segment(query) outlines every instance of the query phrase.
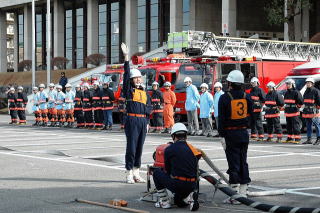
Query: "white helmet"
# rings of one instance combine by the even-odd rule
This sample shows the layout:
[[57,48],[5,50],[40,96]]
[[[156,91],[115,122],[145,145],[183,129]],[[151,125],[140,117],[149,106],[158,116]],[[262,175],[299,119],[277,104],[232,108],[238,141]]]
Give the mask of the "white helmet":
[[15,91],[15,89],[16,88],[12,87],[8,90],[13,91]]
[[254,83],[260,84],[259,81],[259,79],[255,77],[251,78],[251,81],[249,82]]
[[179,132],[183,132],[187,133],[188,131],[186,127],[183,123],[176,123],[172,126],[171,135],[173,135]]
[[295,82],[294,80],[289,78],[289,79],[286,80],[286,84],[293,84],[294,86]]
[[242,72],[238,70],[235,70],[231,71],[228,75],[228,76],[226,80],[230,82],[236,83],[240,83],[243,84],[244,82],[244,76]]
[[20,86],[16,89],[21,90],[23,90],[23,88],[24,87]]
[[310,77],[308,78],[307,78],[305,82],[312,82],[314,85],[315,81],[314,78]]
[[55,84],[54,83],[50,83],[49,86],[50,87],[55,87]]
[[155,81],[151,84],[153,85],[157,85],[158,87],[159,83]]
[[222,88],[222,84],[220,82],[216,82],[214,85],[214,88],[218,87]]
[[200,88],[204,88],[208,89],[209,88],[208,84],[204,83],[203,82],[200,86]]
[[92,84],[98,86],[99,86],[99,82],[97,81],[96,81]]
[[61,85],[57,85],[56,88],[58,89],[62,89],[62,86]]
[[38,87],[33,87],[33,91],[38,91]]
[[72,87],[70,83],[68,83],[64,86],[67,88],[71,88]]
[[189,77],[185,77],[184,82],[184,83],[188,82],[192,82],[192,79]]
[[44,84],[40,84],[39,87],[40,88],[45,88],[45,85]]
[[81,87],[78,83],[75,87],[76,88],[80,88]]
[[167,87],[171,87],[171,83],[167,81],[167,82],[164,83],[164,87],[169,86]]
[[140,70],[134,68],[130,70],[130,78],[139,77],[141,77],[142,76]]
[[274,82],[272,81],[270,81],[267,85],[268,88],[274,88],[276,86]]
[[89,88],[89,84],[88,83],[84,83],[83,86],[84,87]]

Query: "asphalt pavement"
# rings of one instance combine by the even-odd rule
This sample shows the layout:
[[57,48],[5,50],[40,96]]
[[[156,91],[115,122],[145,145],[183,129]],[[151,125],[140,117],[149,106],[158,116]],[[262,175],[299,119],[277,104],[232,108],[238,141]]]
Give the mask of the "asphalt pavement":
[[[139,201],[139,199],[147,189],[146,184],[137,184],[129,185],[125,183],[125,175],[124,160],[126,141],[124,133],[120,131],[117,125],[111,131],[42,127],[31,127],[32,117],[28,117],[29,123],[23,126],[9,125],[9,115],[0,115],[0,212],[9,213],[31,212],[35,213],[46,212],[50,213],[61,212],[97,213],[102,212],[121,212],[117,210],[74,202],[75,198],[80,198],[105,203],[113,199],[123,199],[128,201],[128,207],[152,212],[187,212],[189,209],[180,209],[175,207],[169,210],[155,209],[152,202]],[[286,189],[286,195],[256,197],[251,199],[264,203],[289,206],[320,208],[320,146],[289,144],[281,144],[252,141],[249,146],[248,159],[252,181],[250,191],[256,191],[262,189]],[[253,208],[242,205],[227,205],[222,202],[227,196],[218,191],[213,198],[214,187],[202,178],[200,184],[200,193],[201,204],[199,212],[256,212]],[[187,139],[193,145],[204,150],[217,167],[224,173],[227,169],[227,164],[224,152],[219,138],[209,138],[201,136],[192,136]],[[171,141],[170,135],[152,133],[147,135],[142,158],[142,164],[143,176],[146,177],[146,166],[153,163],[152,155],[157,146]],[[201,159],[200,168],[214,175],[216,174]]]

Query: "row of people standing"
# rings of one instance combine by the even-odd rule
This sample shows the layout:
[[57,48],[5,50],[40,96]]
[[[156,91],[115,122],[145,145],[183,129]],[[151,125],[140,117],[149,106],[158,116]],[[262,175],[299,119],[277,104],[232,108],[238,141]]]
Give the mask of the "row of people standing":
[[[302,124],[301,117],[305,120],[307,128],[307,140],[301,144],[313,144],[318,145],[320,142],[320,124],[319,119],[320,97],[319,90],[314,87],[315,80],[312,78],[306,78],[306,90],[303,95],[295,87],[295,81],[292,79],[287,79],[286,82],[287,89],[283,96],[276,91],[275,87],[275,83],[271,81],[267,85],[268,91],[267,95],[259,86],[259,81],[255,76],[251,81],[252,88],[250,92],[250,97],[253,103],[253,111],[251,117],[251,138],[260,141],[264,141],[264,136],[261,113],[264,107],[265,112],[265,116],[267,123],[267,130],[268,136],[266,140],[268,142],[272,141],[274,134],[276,134],[277,140],[276,142],[299,143],[301,142],[301,132]],[[284,110],[284,114],[286,118],[287,137],[285,141],[282,141],[283,135],[280,120],[280,111]],[[316,127],[317,139],[313,142],[311,141],[312,131],[312,124]]]
[[93,86],[93,90],[91,91],[88,84],[84,84],[82,88],[78,84],[73,93],[71,84],[66,84],[66,93],[62,92],[62,85],[55,86],[53,83],[50,84],[48,93],[44,91],[45,85],[40,83],[39,90],[37,87],[33,88],[33,113],[34,111],[36,123],[33,125],[48,126],[50,121],[50,126],[65,126],[67,121],[67,127],[73,127],[75,120],[77,121],[77,127],[82,128],[111,129],[113,124],[112,115],[114,96],[112,90],[109,89],[109,83],[104,83],[103,88],[99,88],[99,83],[95,82]]

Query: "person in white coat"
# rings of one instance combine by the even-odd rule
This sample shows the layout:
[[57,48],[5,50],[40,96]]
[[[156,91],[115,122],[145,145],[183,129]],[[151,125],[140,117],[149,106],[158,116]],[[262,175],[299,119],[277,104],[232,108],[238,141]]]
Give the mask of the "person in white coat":
[[208,91],[209,88],[207,84],[205,83],[204,83],[200,86],[202,93],[200,97],[200,116],[202,124],[202,134],[200,134],[208,137],[213,136],[212,122],[212,118],[213,100],[213,96]]
[[[217,129],[218,129],[218,125],[219,121],[218,122],[219,117],[218,106],[220,97],[225,93],[222,90],[222,84],[220,82],[216,82],[214,85],[214,87],[215,93],[213,98],[214,100],[214,116]],[[220,135],[218,134],[213,137],[219,137]]]

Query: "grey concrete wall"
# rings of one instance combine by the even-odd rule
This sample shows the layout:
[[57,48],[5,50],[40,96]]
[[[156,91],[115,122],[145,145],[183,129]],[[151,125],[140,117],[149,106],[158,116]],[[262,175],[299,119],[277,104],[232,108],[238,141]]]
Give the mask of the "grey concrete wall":
[[177,32],[182,31],[182,0],[171,0],[170,3],[170,32]]
[[32,9],[30,4],[26,4],[24,7],[24,60],[31,60],[32,58]]
[[64,1],[62,0],[54,0],[53,6],[54,8],[54,27],[53,31],[54,35],[54,45],[53,49],[54,49],[53,57],[60,57],[64,56],[64,48],[65,44],[64,40],[65,40],[64,30],[65,32],[64,23],[65,14],[64,9]]
[[128,45],[130,53],[129,54],[131,55],[137,52],[138,52],[137,39],[138,39],[137,24],[137,0],[126,0],[125,4],[125,43]]
[[283,26],[272,26],[267,23],[266,14],[264,10],[265,5],[270,1],[266,0],[242,0],[240,1],[242,2],[237,4],[237,30],[261,31],[279,32],[283,32]]
[[195,7],[195,30],[204,31],[209,31],[214,33],[217,35],[219,35],[221,31],[221,6],[222,8],[221,0],[201,0],[201,4],[196,4]]
[[7,27],[6,16],[6,12],[0,10],[0,51],[0,72],[7,72]]
[[98,37],[99,31],[99,27],[98,23],[99,19],[98,20],[99,11],[98,4],[98,0],[88,0],[87,3],[87,16],[88,24],[87,31],[87,54],[88,56],[92,54],[99,53],[99,48],[98,43],[99,39]]
[[18,72],[18,62],[19,64],[18,60],[19,56],[18,58],[18,47],[19,49],[18,44],[18,17],[17,13],[14,13],[14,72]]

